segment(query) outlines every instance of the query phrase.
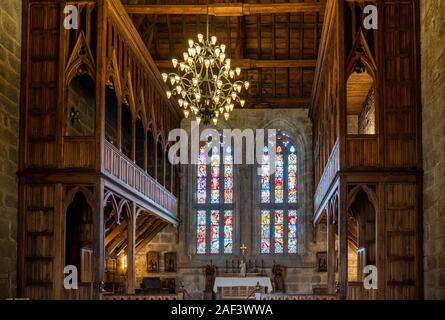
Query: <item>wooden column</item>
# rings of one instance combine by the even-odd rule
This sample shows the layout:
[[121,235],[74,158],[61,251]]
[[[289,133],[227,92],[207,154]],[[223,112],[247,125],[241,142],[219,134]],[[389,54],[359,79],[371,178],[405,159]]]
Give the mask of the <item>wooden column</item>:
[[347,210],[347,190],[345,182],[340,182],[340,196],[338,210],[338,251],[339,271],[339,284],[340,286],[338,294],[337,293],[339,299],[346,299],[347,292],[348,270],[348,225],[347,221],[348,217]]
[[131,138],[132,148],[131,153],[131,157],[134,162],[136,162],[136,125],[137,119],[136,115],[133,115],[132,118],[132,125]]
[[136,275],[135,268],[135,258],[136,226],[136,205],[134,202],[131,209],[132,211],[129,218],[127,230],[128,234],[127,235],[127,273],[126,294],[134,294],[135,292]]
[[327,216],[327,276],[328,294],[335,294],[335,265],[336,261],[335,252],[335,227],[333,223],[332,215],[333,215],[332,209],[329,209]]

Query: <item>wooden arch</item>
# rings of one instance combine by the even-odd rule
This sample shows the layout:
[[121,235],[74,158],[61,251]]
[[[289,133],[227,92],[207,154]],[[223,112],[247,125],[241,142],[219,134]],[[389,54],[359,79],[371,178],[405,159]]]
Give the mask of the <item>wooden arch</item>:
[[371,202],[374,207],[375,211],[377,211],[378,206],[378,202],[377,197],[374,191],[370,189],[367,185],[363,184],[360,184],[356,186],[349,192],[348,197],[348,203],[347,208],[348,212],[351,206],[354,202],[358,193],[362,191],[366,193],[369,201]]
[[65,70],[65,81],[67,86],[79,73],[79,69],[83,66],[85,66],[85,70],[82,70],[83,74],[89,75],[94,82],[96,79],[96,66],[94,58],[91,50],[88,45],[83,31],[81,31],[69,59],[68,58],[67,66]]
[[[365,65],[371,76],[376,82],[377,78],[377,65],[371,51],[369,47],[365,36],[362,29],[361,29],[357,35],[353,45],[352,50],[346,64],[346,70],[345,79],[347,80],[354,70],[355,65],[360,61]],[[361,52],[357,52],[357,48],[361,47],[364,50]]]
[[86,187],[82,186],[77,186],[71,190],[66,193],[65,198],[63,204],[63,209],[64,215],[65,215],[68,208],[73,202],[75,197],[78,193],[82,193],[84,196],[88,204],[91,208],[93,211],[96,207],[96,203],[93,194]]

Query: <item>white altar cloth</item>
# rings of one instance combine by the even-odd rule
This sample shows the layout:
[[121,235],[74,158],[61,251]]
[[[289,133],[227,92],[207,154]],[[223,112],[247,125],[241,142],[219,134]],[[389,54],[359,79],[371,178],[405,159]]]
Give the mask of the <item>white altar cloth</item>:
[[263,287],[267,287],[267,292],[272,292],[272,285],[269,277],[216,277],[215,279],[213,291],[216,293],[219,287],[255,287],[259,283]]

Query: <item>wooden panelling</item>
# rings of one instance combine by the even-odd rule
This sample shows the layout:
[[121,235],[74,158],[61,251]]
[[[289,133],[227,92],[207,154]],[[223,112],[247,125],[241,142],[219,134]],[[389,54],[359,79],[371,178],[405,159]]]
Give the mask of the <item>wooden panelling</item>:
[[96,156],[96,142],[94,138],[80,138],[76,137],[74,138],[64,137],[63,162],[63,168],[94,168],[95,164]]
[[378,140],[376,136],[348,136],[346,139],[346,144],[347,162],[346,167],[351,168],[366,168],[378,166],[379,162],[378,144]]
[[25,83],[29,89],[25,99],[26,103],[24,112],[30,115],[26,118],[26,138],[28,142],[26,146],[26,152],[27,156],[26,161],[28,166],[33,167],[50,167],[55,165],[56,159],[55,153],[56,151],[55,144],[56,126],[52,125],[56,122],[55,112],[57,105],[58,72],[59,40],[58,36],[60,27],[59,18],[59,7],[57,3],[50,3],[32,2],[28,4],[28,29],[24,31],[27,32],[32,40],[32,45],[25,47],[27,50],[24,55],[24,59],[28,60],[26,72],[28,76]]
[[385,164],[389,167],[420,167],[419,140],[419,134],[418,117],[420,117],[418,95],[418,74],[417,70],[418,58],[417,44],[418,21],[416,12],[418,1],[407,1],[381,1],[382,28],[385,32],[381,32],[381,67],[382,73],[381,78],[382,101],[384,105],[384,122],[387,141],[385,145]]
[[418,238],[419,236],[417,223],[418,219],[417,213],[419,208],[417,203],[418,195],[418,190],[416,184],[402,183],[390,183],[385,186],[386,200],[385,220],[386,230],[386,292],[386,298],[393,299],[415,299],[418,295],[419,284],[418,271],[418,259],[421,258]]

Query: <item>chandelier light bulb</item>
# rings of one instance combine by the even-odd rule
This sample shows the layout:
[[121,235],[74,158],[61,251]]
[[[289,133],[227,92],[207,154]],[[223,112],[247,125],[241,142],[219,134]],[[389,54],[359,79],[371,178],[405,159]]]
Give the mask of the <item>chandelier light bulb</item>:
[[223,53],[224,53],[226,49],[226,45],[222,44],[221,44],[220,48]]
[[225,64],[226,66],[230,67],[231,65],[231,59],[226,59]]
[[197,78],[193,78],[192,82],[194,86],[197,86],[198,84],[198,79]]
[[217,42],[217,37],[216,36],[212,36],[211,39],[212,46],[213,44],[214,46]]
[[177,85],[179,86],[176,86],[176,90],[178,93],[179,94],[180,94],[182,90],[181,86]]
[[234,104],[230,104],[229,107],[231,113],[234,109]]
[[225,111],[228,112],[230,111],[230,106],[231,105],[227,104],[225,106]]
[[198,125],[201,123],[201,117],[196,117],[196,121]]
[[189,104],[186,100],[184,103],[184,108],[188,108]]
[[202,43],[204,38],[205,37],[201,34],[198,34],[197,36],[199,43]]
[[246,90],[248,90],[250,85],[250,84],[247,80],[245,83],[244,81],[244,86]]
[[174,68],[176,68],[178,64],[178,60],[176,59],[172,59],[172,63]]
[[220,107],[219,110],[220,113],[223,113],[224,112],[224,108],[222,107]]
[[205,58],[204,63],[206,68],[208,69],[210,65],[210,60],[206,59]]
[[224,112],[224,117],[226,121],[229,120],[230,115],[228,115],[230,114],[226,112],[225,114]]
[[223,83],[220,79],[219,81],[218,79],[217,84],[218,89],[221,89],[223,84]]
[[174,85],[176,81],[174,77],[170,77],[170,82],[172,86]]
[[215,126],[216,124],[217,126],[218,120],[217,118],[213,118],[213,122]]
[[224,61],[226,56],[225,55],[224,53],[221,53],[219,57],[221,62],[223,62]]
[[178,102],[179,106],[182,107],[183,107],[184,103],[185,102],[181,99],[179,99]]
[[199,46],[196,46],[196,51],[198,55],[200,54],[202,49],[201,46],[197,45]]
[[217,104],[218,104],[220,100],[219,96],[217,96],[214,98],[214,102]]
[[234,92],[233,91],[231,95],[232,99],[232,100],[236,100],[237,96],[238,95]]
[[179,83],[180,82],[180,78],[177,74],[174,79],[175,79],[175,82]]
[[218,56],[220,55],[221,51],[219,48],[216,48],[215,51],[215,55]]
[[235,74],[236,73],[232,70],[230,70],[229,74],[231,78],[234,78]]
[[192,48],[194,45],[194,40],[190,39],[189,38],[188,43],[190,48]]
[[245,102],[247,102],[243,99],[241,99],[240,102],[241,107],[244,107],[245,106]]
[[166,73],[162,73],[162,77],[164,82],[167,82],[168,78],[168,75]]
[[186,119],[189,117],[190,112],[188,110],[184,110],[184,115]]
[[237,76],[240,76],[241,72],[241,69],[238,67],[235,69]]
[[171,91],[166,91],[167,98],[170,99],[172,94]]
[[180,70],[183,71],[184,71],[186,65],[184,64],[186,63],[181,62],[180,65]]

